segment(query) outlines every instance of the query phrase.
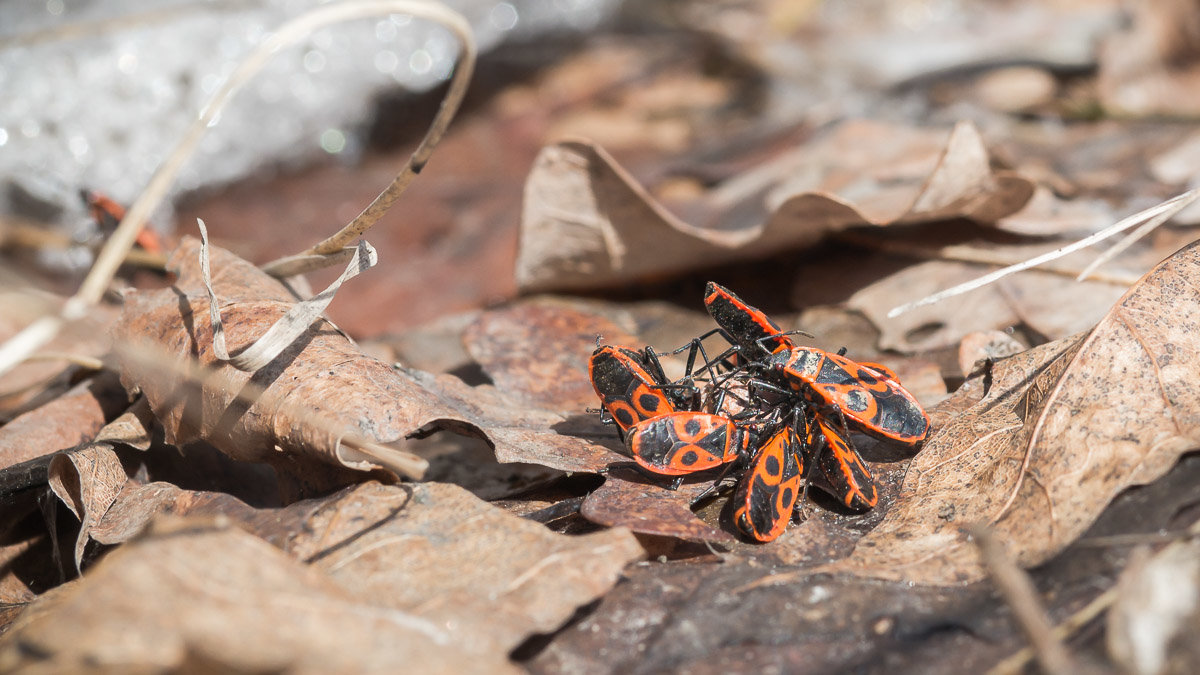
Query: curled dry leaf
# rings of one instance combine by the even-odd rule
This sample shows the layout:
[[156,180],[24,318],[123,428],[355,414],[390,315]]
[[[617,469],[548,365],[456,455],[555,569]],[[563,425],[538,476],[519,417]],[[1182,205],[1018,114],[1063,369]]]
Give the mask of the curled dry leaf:
[[198,528],[138,540],[111,553],[79,581],[39,598],[0,641],[0,670],[11,672],[23,668],[62,672],[81,671],[97,664],[113,664],[126,671],[175,671],[193,668],[229,672],[394,672],[399,664],[416,672],[515,672],[505,654],[468,641],[456,641],[447,627],[405,611],[373,605],[356,598],[320,572],[295,560],[254,536],[237,529],[215,531]]
[[49,486],[53,493],[61,500],[80,522],[80,528],[73,548],[74,562],[77,570],[82,571],[81,565],[84,551],[92,529],[99,521],[128,481],[128,476],[117,454],[109,443],[92,443],[69,452],[56,455],[51,462],[49,469]]
[[1128,292],[1088,335],[1049,343],[995,364],[990,390],[980,402],[939,429],[911,464],[900,496],[882,523],[861,541],[852,555],[828,569],[885,578],[940,584],[970,581],[984,576],[976,551],[959,528],[965,523],[986,523],[1005,541],[1020,565],[1030,567],[1050,559],[1078,536],[1120,490],[1152,481],[1167,471],[1184,451],[1200,446],[1200,388],[1195,386],[1195,356],[1200,350],[1193,319],[1200,314],[1200,245],[1192,244],[1161,263]]
[[96,540],[110,544],[129,540],[159,513],[226,518],[320,570],[365,603],[406,612],[446,628],[456,641],[504,654],[533,633],[551,632],[569,618],[576,608],[604,594],[614,583],[626,564],[643,556],[642,549],[626,530],[612,530],[576,537],[561,536],[534,522],[504,513],[455,486],[431,483],[400,487],[367,483],[322,499],[300,502],[281,509],[255,509],[225,494],[186,491],[165,483],[153,483],[124,491],[94,532]]
[[[389,389],[391,368],[367,356],[324,319],[316,323],[282,354],[254,373],[240,371],[216,358],[207,297],[198,260],[199,242],[187,237],[168,263],[179,275],[175,288],[129,294],[115,335],[126,388],[142,390],[166,432],[168,442],[178,445],[203,438],[237,460],[293,463],[316,460],[353,469],[387,468],[401,474],[419,473],[423,467],[403,453],[375,446],[370,457],[352,445],[395,442],[404,436],[391,410],[399,392]],[[248,263],[223,250],[213,249],[214,287],[227,304],[221,308],[231,352],[252,344],[295,303],[285,287]],[[197,382],[195,365],[210,370]]]
[[583,141],[563,142],[542,150],[526,183],[516,275],[522,289],[584,288],[696,269],[735,258],[748,259],[814,243],[825,234],[858,225],[918,222],[964,217],[990,223],[1021,208],[1033,194],[1033,183],[1013,174],[992,169],[979,132],[969,123],[960,123],[950,135],[865,121],[843,123],[833,133],[709,194],[694,210],[712,215],[702,226],[686,223],[657,202],[601,148]]
[[[561,469],[596,471],[620,456],[592,439],[608,437],[590,415],[576,423],[561,414],[533,409],[497,395],[494,387],[469,387],[456,377],[395,368],[368,356],[325,321],[317,322],[299,342],[253,375],[219,363],[213,354],[206,296],[197,262],[198,242],[187,238],[171,260],[180,277],[175,289],[135,293],[128,298],[117,339],[124,345],[148,345],[174,363],[156,363],[127,349],[121,352],[124,383],[142,390],[163,425],[168,443],[179,444],[203,438],[237,460],[285,462],[291,472],[305,459],[362,469],[389,463],[387,455],[356,455],[338,441],[348,436],[384,444],[440,427],[486,437],[495,447],[499,460],[534,462]],[[291,298],[282,285],[230,253],[213,248],[214,288],[226,304],[221,309],[231,353],[250,342],[285,311]],[[202,382],[194,382],[188,371],[192,359],[212,371]],[[251,401],[240,400],[240,392],[251,392]]]

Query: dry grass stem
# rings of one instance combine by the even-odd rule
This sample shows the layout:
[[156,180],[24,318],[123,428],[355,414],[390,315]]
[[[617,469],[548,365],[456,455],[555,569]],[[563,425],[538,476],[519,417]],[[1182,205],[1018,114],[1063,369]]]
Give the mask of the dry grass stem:
[[1002,544],[986,526],[973,526],[968,529],[996,586],[1012,609],[1019,626],[1031,643],[1033,652],[1044,672],[1056,675],[1076,672],[1073,660],[1059,639],[1054,636],[1051,624],[1029,576],[1009,557]]
[[1087,247],[1132,227],[1143,224],[1148,227],[1157,227],[1168,220],[1184,208],[1200,197],[1200,189],[1193,189],[1152,207],[1125,218],[1113,225],[1076,242],[1047,253],[993,272],[966,283],[939,292],[917,301],[893,308],[886,314],[890,319],[914,309],[941,301],[985,286],[1014,273],[1038,266]]

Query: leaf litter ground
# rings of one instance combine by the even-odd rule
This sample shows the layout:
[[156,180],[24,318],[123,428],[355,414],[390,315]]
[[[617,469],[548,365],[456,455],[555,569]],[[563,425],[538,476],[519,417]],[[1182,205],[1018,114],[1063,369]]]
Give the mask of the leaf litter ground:
[[[694,70],[695,33],[649,44],[634,37],[603,40],[474,107],[421,181],[463,177],[456,187],[413,192],[405,223],[379,229],[387,281],[371,285],[371,271],[330,309],[340,328],[319,322],[296,348],[253,377],[212,360],[208,312],[192,241],[178,247],[174,287],[126,295],[122,317],[101,309],[88,319],[115,329],[119,357],[105,374],[38,361],[0,380],[3,542],[0,546],[0,670],[37,657],[62,670],[86,663],[297,671],[394,669],[397,663],[432,672],[503,672],[517,664],[535,672],[890,671],[958,672],[995,665],[1025,644],[1006,597],[997,596],[964,525],[988,524],[1032,578],[1052,623],[1065,623],[1111,590],[1119,596],[1104,640],[1096,620],[1067,646],[1081,662],[1184,658],[1168,637],[1156,651],[1129,624],[1162,609],[1131,599],[1165,567],[1187,579],[1187,547],[1139,556],[1117,587],[1132,549],[1148,532],[1181,532],[1195,521],[1195,365],[1196,263],[1189,230],[1162,229],[1081,285],[1070,279],[1092,259],[1084,254],[890,321],[889,308],[1060,245],[1174,193],[1188,183],[1190,125],[1072,118],[1080,75],[1049,59],[1039,69],[1055,86],[1020,111],[989,109],[972,72],[1002,72],[987,87],[1019,86],[1023,76],[979,53],[946,69],[854,76],[877,101],[835,99],[833,121],[765,109],[745,69],[771,85],[805,91],[780,63],[724,23],[689,15],[683,23],[720,41],[724,69]],[[890,365],[930,409],[936,432],[917,454],[856,438],[880,480],[880,506],[864,515],[843,511],[815,489],[786,535],[766,546],[738,541],[720,499],[693,510],[703,479],[672,490],[632,469],[615,434],[595,416],[585,362],[596,341],[675,348],[711,325],[698,307],[706,278],[729,284],[786,325],[816,333],[819,346]],[[363,183],[363,174],[338,168],[281,178],[192,206],[218,237],[257,261],[293,252],[294,242],[271,227],[280,206],[328,215],[342,199],[304,186]],[[236,255],[212,250],[229,345],[236,354],[295,299]],[[1145,68],[1142,84],[1110,47],[1097,52],[1101,106],[1136,110],[1136,90],[1187,76],[1188,46],[1167,42],[1174,69]],[[827,40],[853,33],[877,51],[893,36],[889,23],[818,11],[806,27],[834,70],[862,57]],[[341,443],[351,436],[430,460],[427,483],[398,482],[385,450],[363,457]],[[103,355],[93,327],[54,346],[79,355]],[[518,289],[570,289],[593,295],[511,299]],[[1050,31],[1077,24],[1068,10],[1038,9]],[[878,104],[913,95],[921,112]],[[591,141],[558,142],[561,131],[590,132]],[[215,370],[199,380],[189,370],[195,357]],[[287,621],[298,629],[288,635],[256,628]],[[383,155],[362,165],[381,183]],[[1171,22],[1144,16],[1132,34]],[[15,332],[26,320],[5,315],[0,331]],[[149,337],[153,347],[131,355],[127,345]],[[864,105],[876,119],[841,119]],[[1062,125],[1023,124],[1029,113]]]

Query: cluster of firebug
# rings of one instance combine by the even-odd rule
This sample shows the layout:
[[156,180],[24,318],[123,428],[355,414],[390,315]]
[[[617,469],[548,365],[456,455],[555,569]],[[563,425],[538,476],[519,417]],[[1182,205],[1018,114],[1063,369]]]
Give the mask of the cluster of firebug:
[[[703,301],[718,327],[670,353],[688,352],[685,376],[672,382],[664,373],[655,349],[600,345],[589,362],[589,376],[601,401],[603,418],[614,423],[636,463],[652,474],[676,477],[675,487],[687,474],[724,467],[713,488],[732,471],[741,470],[732,502],[732,521],[744,536],[767,543],[784,533],[812,471],[820,471],[826,488],[849,509],[866,510],[878,501],[877,482],[849,439],[851,430],[914,448],[924,441],[929,431],[929,418],[914,397],[901,386],[895,373],[881,364],[855,362],[838,353],[797,345],[788,331],[720,285],[709,282]],[[702,342],[713,334],[721,335],[731,346],[710,360]]]

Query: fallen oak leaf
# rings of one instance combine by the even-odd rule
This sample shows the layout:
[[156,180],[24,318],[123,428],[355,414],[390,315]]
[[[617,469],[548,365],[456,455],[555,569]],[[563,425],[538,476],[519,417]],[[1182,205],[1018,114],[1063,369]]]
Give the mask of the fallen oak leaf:
[[[781,249],[811,245],[828,233],[858,225],[920,222],[964,216],[989,223],[1020,209],[1033,194],[1033,184],[1017,175],[992,169],[978,131],[967,122],[957,125],[946,140],[946,135],[862,121],[846,123],[830,135],[763,170],[725,185],[709,196],[703,208],[715,214],[704,228],[682,221],[657,202],[602,149],[584,141],[565,142],[543,148],[526,183],[516,277],[522,290],[583,288],[684,271],[718,263],[775,254]],[[794,180],[816,173],[823,177],[818,185]]]
[[79,581],[46,594],[28,608],[0,641],[0,670],[38,669],[75,672],[106,663],[123,670],[150,671],[185,670],[199,661],[224,672],[394,672],[398,663],[420,672],[515,672],[504,652],[453,639],[449,629],[408,612],[375,606],[353,597],[318,570],[297,561],[254,536],[234,528],[219,530],[186,519],[167,534],[146,536],[107,555]]
[[617,529],[580,536],[561,535],[483,502],[457,486],[435,483],[387,487],[371,481],[334,494],[273,509],[255,509],[224,493],[186,491],[164,482],[132,487],[121,494],[93,533],[96,540],[110,545],[128,541],[160,515],[224,518],[320,570],[365,603],[397,609],[445,627],[454,640],[505,653],[533,633],[553,632],[579,607],[607,592],[627,564],[645,555],[629,532]]
[[[198,439],[205,439],[237,460],[289,463],[305,457],[357,470],[385,467],[400,474],[419,477],[427,463],[420,458],[380,445],[403,438],[389,409],[399,392],[386,391],[391,368],[367,356],[324,320],[310,326],[300,338],[262,369],[249,374],[223,362],[215,352],[206,291],[198,258],[199,242],[186,237],[167,264],[179,277],[174,288],[130,293],[116,331],[117,356],[126,388],[142,390],[164,428],[168,442],[179,445]],[[285,286],[232,254],[214,248],[213,256],[218,268],[212,281],[227,304],[222,310],[234,350],[255,341],[295,304]],[[277,447],[296,456],[281,458]]]
[[50,489],[67,507],[81,523],[73,548],[73,562],[77,572],[82,572],[82,564],[85,548],[89,540],[91,531],[111,505],[128,481],[127,473],[111,444],[102,442],[89,444],[55,456],[49,466],[48,482]]
[[1102,321],[1084,337],[1060,339],[995,364],[992,387],[980,402],[941,428],[911,464],[899,499],[882,523],[863,539],[850,557],[822,570],[922,583],[951,584],[977,580],[984,574],[976,552],[959,528],[963,522],[984,522],[1006,541],[1019,564],[1030,568],[1055,556],[1084,531],[1120,490],[1153,481],[1171,468],[1181,454],[1200,445],[1200,390],[1194,386],[1195,358],[1200,349],[1190,318],[1200,315],[1200,289],[1194,281],[1200,273],[1200,244],[1192,244],[1165,260],[1125,294]]

